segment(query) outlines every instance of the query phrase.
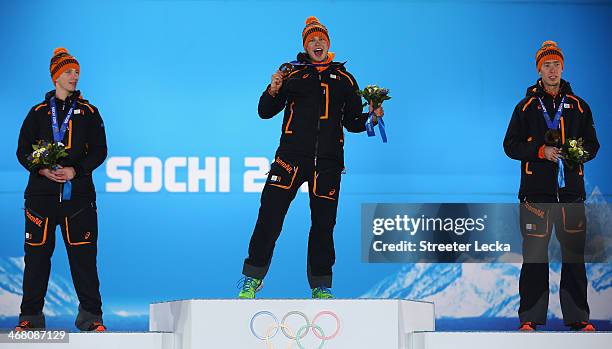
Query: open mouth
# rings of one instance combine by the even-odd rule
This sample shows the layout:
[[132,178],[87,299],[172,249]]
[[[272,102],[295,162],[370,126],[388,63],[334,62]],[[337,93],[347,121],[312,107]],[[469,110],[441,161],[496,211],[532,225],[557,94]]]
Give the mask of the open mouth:
[[319,58],[321,58],[323,55],[323,49],[319,48],[316,48],[314,51],[314,55]]

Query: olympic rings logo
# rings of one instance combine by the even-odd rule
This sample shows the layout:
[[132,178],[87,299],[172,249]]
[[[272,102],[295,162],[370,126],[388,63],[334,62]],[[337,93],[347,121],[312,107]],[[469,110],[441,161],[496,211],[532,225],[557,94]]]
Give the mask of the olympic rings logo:
[[[321,341],[317,349],[323,348],[325,342],[334,338],[340,333],[341,323],[338,315],[328,310],[317,313],[311,322],[306,314],[299,311],[290,311],[284,315],[280,322],[276,316],[271,311],[260,311],[254,314],[250,321],[250,330],[255,337],[265,342],[268,349],[273,349],[270,339],[275,337],[278,334],[279,330],[283,333],[285,337],[291,340],[286,348],[291,348],[294,341],[300,349],[306,349],[301,341],[305,338],[310,331]],[[326,336],[322,328],[315,323],[323,316],[329,316],[335,319],[336,323],[336,330],[330,335]],[[264,335],[261,335],[256,332],[254,325],[256,319],[265,316],[270,318],[274,321],[267,329]],[[287,319],[292,316],[299,316],[304,320],[304,324],[295,332],[286,324]]]

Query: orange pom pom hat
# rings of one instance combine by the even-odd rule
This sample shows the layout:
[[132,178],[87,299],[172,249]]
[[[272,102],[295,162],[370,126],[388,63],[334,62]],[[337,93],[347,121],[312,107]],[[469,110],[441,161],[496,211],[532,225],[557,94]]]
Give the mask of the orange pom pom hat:
[[537,71],[540,72],[541,68],[543,62],[549,60],[557,60],[561,62],[562,69],[564,66],[564,59],[562,51],[557,45],[555,41],[548,40],[543,43],[541,47],[536,54],[536,63]]
[[69,54],[65,48],[56,48],[51,59],[50,64],[50,74],[54,85],[61,74],[67,70],[72,69],[76,69],[80,71],[80,66],[76,58]]
[[331,42],[329,36],[327,28],[319,22],[318,18],[311,16],[306,19],[306,25],[302,32],[302,36],[304,49],[306,49],[307,44],[311,37],[317,35],[321,35],[321,34],[325,37],[327,41],[329,46],[331,46]]

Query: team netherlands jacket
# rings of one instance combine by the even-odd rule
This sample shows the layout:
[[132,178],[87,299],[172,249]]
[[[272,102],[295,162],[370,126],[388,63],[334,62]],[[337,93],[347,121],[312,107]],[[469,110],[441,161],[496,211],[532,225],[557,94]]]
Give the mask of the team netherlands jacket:
[[584,201],[586,197],[584,182],[584,165],[571,169],[564,165],[565,183],[565,188],[559,188],[557,179],[558,171],[558,165],[544,158],[543,149],[545,144],[544,137],[548,127],[543,115],[543,111],[537,98],[541,98],[549,114],[550,118],[554,117],[564,95],[565,99],[560,123],[562,142],[570,138],[574,139],[583,138],[584,148],[589,154],[588,162],[595,157],[599,147],[592,115],[589,105],[581,98],[574,94],[569,83],[561,79],[559,95],[553,97],[544,90],[540,79],[536,84],[527,89],[526,97],[520,101],[514,110],[503,143],[505,152],[510,158],[521,161],[521,182],[518,196],[520,200],[532,195],[548,195],[552,196],[563,195],[581,197]]
[[[82,97],[80,91],[76,91],[64,101],[56,99],[56,106],[58,110],[58,122],[60,128],[74,99],[78,100],[63,140],[66,145],[68,156],[60,160],[60,165],[64,167],[74,167],[76,174],[72,182],[72,196],[95,200],[96,195],[91,173],[103,163],[107,155],[107,145],[104,124],[97,108]],[[53,136],[50,105],[49,101],[51,97],[55,95],[55,90],[46,93],[44,101],[31,108],[22,125],[19,136],[16,155],[21,165],[30,172],[28,184],[25,191],[25,199],[35,196],[58,196],[63,189],[63,184],[54,182],[38,174],[38,170],[29,170],[27,156],[33,152],[32,146],[40,140],[53,141]]]
[[[344,68],[344,63],[332,62],[327,69],[320,71],[315,66],[298,66],[283,83],[277,96],[273,97],[268,93],[269,84],[260,98],[258,108],[259,116],[264,119],[270,119],[285,108],[280,141],[276,155],[291,154],[312,158],[323,158],[336,160],[344,167],[344,155],[343,151],[344,139],[343,127],[349,131],[356,133],[365,131],[365,123],[368,117],[368,113],[362,113],[362,105],[361,98],[358,94],[359,88],[355,78]],[[300,53],[297,61],[307,63],[308,59],[306,54]]]

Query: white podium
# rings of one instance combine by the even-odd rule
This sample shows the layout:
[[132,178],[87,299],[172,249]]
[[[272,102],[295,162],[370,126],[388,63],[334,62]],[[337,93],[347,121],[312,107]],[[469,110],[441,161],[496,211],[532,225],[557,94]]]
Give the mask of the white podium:
[[463,349],[540,349],[544,348],[567,349],[585,348],[594,349],[608,349],[612,340],[612,332],[585,333],[565,332],[546,332],[522,333],[517,331],[501,332],[435,332],[434,304],[425,302],[401,300],[367,299],[344,299],[322,300],[300,299],[265,299],[249,300],[227,299],[195,299],[150,304],[149,332],[134,333],[118,332],[96,333],[71,333],[69,343],[44,344],[4,343],[0,340],[0,349],[36,349],[41,348],[74,349],[234,349],[278,348],[339,349],[359,348],[368,349],[438,349],[442,348]]
[[174,349],[234,348],[323,348],[407,348],[408,334],[417,331],[433,331],[435,324],[434,307],[433,303],[402,300],[354,299],[315,300],[309,299],[273,299],[240,300],[234,299],[204,300],[190,300],[156,303],[150,306],[150,331],[173,332],[175,336]]
[[561,349],[587,348],[592,349],[608,349],[612,347],[612,332],[596,332],[592,333],[582,332],[542,332],[524,333],[516,331],[508,332],[487,332],[475,331],[473,332],[418,332],[407,335],[408,349],[440,349],[444,348],[463,349],[536,349],[550,348]]

